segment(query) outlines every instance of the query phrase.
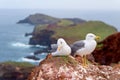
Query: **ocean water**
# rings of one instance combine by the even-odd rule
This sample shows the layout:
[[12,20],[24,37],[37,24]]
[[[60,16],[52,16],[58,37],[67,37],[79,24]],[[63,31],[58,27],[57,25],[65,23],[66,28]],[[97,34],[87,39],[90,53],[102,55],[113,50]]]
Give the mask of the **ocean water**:
[[61,18],[74,18],[76,17],[81,18],[87,20],[97,20],[104,21],[106,23],[115,27],[120,31],[120,11],[88,11],[70,10],[2,10],[4,9],[0,10],[0,62],[9,61],[24,61],[34,63],[34,62],[38,62],[43,59],[46,55],[45,53],[39,55],[40,60],[36,61],[32,60],[30,60],[23,57],[30,55],[33,55],[33,52],[42,48],[44,47],[40,46],[33,46],[28,44],[29,40],[29,37],[26,37],[24,36],[26,32],[32,32],[32,31],[34,27],[33,25],[25,24],[16,24],[19,20],[23,19],[28,16],[28,15],[37,13],[41,13],[56,17]]
[[[0,62],[9,61],[21,61],[32,62],[32,63],[40,61],[29,60],[23,57],[25,57],[31,55],[33,55],[33,52],[40,49],[41,48],[43,47],[41,46],[33,46],[28,44],[29,40],[30,37],[26,37],[24,36],[26,32],[32,32],[32,31],[34,27],[33,25],[25,24],[16,24],[19,20],[23,19],[30,14],[28,12],[24,12],[24,10],[22,11],[23,10],[18,11],[20,10],[0,10],[1,14],[0,12]],[[44,58],[44,55],[41,55],[41,58]]]

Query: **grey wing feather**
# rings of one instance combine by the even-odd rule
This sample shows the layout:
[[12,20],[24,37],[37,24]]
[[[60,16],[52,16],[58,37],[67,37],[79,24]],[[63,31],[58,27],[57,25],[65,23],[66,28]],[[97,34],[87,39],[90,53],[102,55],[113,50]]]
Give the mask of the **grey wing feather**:
[[51,48],[50,52],[55,52],[56,51],[58,47],[57,44],[51,44]]
[[83,40],[79,41],[77,41],[71,45],[72,53],[71,55],[75,55],[73,54],[79,49],[84,48],[85,44]]

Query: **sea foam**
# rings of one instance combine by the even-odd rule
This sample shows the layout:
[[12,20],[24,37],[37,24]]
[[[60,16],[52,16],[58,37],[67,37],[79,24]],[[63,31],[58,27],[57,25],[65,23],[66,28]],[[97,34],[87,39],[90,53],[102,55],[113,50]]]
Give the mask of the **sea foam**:
[[17,61],[22,62],[27,62],[34,63],[38,63],[42,61],[44,59],[36,60],[30,59],[23,57],[21,58]]
[[37,45],[31,45],[20,42],[13,42],[11,45],[14,47],[20,47],[27,48],[31,47],[42,48],[47,48],[47,46]]
[[32,46],[30,45],[19,42],[15,42],[17,43],[12,43],[12,46],[17,47],[19,47],[28,48]]

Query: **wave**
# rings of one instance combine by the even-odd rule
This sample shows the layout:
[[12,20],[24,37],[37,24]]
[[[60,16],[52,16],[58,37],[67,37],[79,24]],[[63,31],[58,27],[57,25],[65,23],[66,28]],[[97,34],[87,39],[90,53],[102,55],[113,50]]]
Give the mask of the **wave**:
[[10,44],[15,47],[20,47],[27,48],[32,47],[43,48],[47,48],[47,46],[37,45],[31,45],[19,42],[15,42],[15,43]]
[[17,61],[22,62],[27,62],[34,63],[38,63],[42,61],[44,59],[36,60],[30,59],[22,57],[23,58],[21,58]]
[[30,55],[34,55],[34,53],[30,53]]
[[41,55],[47,55],[49,53],[41,53]]
[[19,47],[28,48],[32,46],[30,45],[19,42],[15,42],[17,43],[12,43],[12,46],[17,47]]
[[36,46],[34,47],[43,48],[47,48],[47,46],[37,45],[35,45],[32,47]]

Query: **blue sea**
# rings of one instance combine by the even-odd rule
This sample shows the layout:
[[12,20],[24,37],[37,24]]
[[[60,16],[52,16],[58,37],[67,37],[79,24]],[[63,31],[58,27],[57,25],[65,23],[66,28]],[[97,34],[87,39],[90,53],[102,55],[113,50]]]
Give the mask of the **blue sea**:
[[97,20],[102,21],[117,28],[119,32],[120,30],[120,11],[93,11],[87,10],[89,11],[71,10],[27,10],[29,9],[25,10],[19,9],[18,10],[14,9],[1,9],[0,12],[0,62],[9,61],[16,61],[20,62],[24,61],[34,63],[38,62],[44,58],[45,58],[46,54],[44,53],[39,56],[40,60],[36,61],[32,60],[29,60],[23,57],[31,55],[33,55],[33,52],[42,48],[44,48],[44,47],[39,45],[35,46],[30,45],[28,44],[29,40],[30,37],[26,37],[24,36],[26,32],[28,33],[33,31],[34,26],[33,25],[25,24],[17,24],[18,21],[22,19],[23,19],[31,14],[40,13],[48,15],[55,17],[62,18],[80,18],[88,21],[91,20]]

